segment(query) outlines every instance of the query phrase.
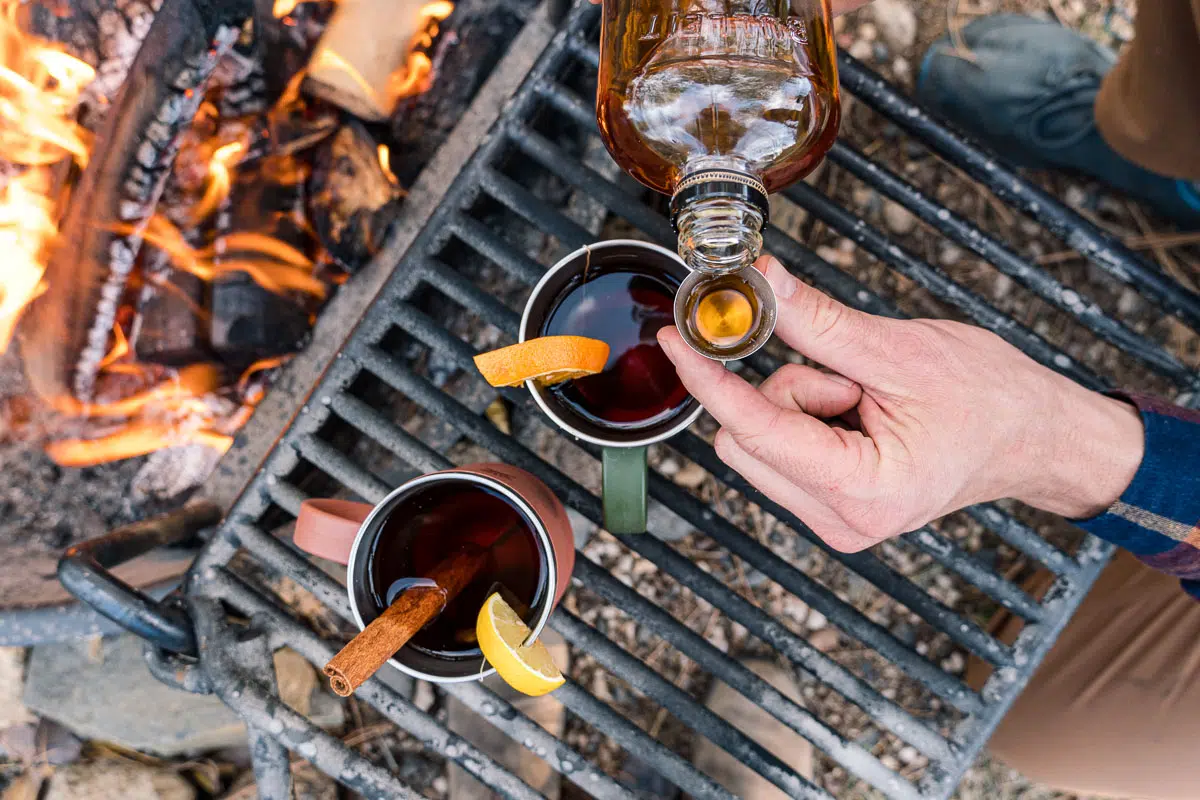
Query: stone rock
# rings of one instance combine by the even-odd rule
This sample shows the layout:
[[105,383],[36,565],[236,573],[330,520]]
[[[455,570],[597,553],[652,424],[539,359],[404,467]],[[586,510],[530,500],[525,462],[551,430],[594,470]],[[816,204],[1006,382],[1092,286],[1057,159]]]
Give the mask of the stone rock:
[[288,648],[284,648],[274,653],[274,662],[276,670],[280,697],[286,705],[306,717],[311,711],[313,694],[318,689],[319,683],[315,670],[303,656]]
[[1136,312],[1142,307],[1143,303],[1142,299],[1136,289],[1132,287],[1126,287],[1121,293],[1117,301],[1116,307],[1118,312],[1123,315],[1130,315]]
[[[335,780],[306,762],[300,762],[291,764],[293,787],[292,800],[338,800],[338,786]],[[255,800],[259,796],[252,771],[235,785],[234,789],[222,797],[222,800]]]
[[901,57],[896,57],[892,63],[892,71],[894,78],[899,82],[906,83],[912,79],[912,71],[911,64],[908,59]]
[[567,508],[567,514],[571,524],[574,541],[576,547],[583,547],[591,538],[594,533],[599,529],[597,525],[573,508]]
[[1063,198],[1066,203],[1073,208],[1078,209],[1085,207],[1088,202],[1088,194],[1082,187],[1073,184],[1068,186],[1064,193]]
[[874,42],[878,37],[878,31],[875,25],[869,22],[866,22],[859,25],[857,29],[857,36],[861,39],[870,42]]
[[810,609],[805,621],[805,625],[809,631],[816,631],[824,629],[827,625],[828,621],[825,615],[816,609]]
[[666,477],[671,477],[680,471],[680,463],[671,458],[667,458],[662,460],[657,469],[659,473]]
[[998,273],[995,277],[993,284],[993,297],[998,300],[1001,300],[1008,296],[1014,286],[1014,282],[1011,277],[1002,273]]
[[[84,739],[99,739],[166,757],[246,744],[246,731],[241,719],[215,696],[193,694],[167,686],[153,677],[144,663],[142,641],[131,634],[103,640],[93,653],[88,643],[74,642],[37,646],[31,650],[24,702],[32,712],[57,721]],[[319,689],[309,697],[309,714],[315,723],[324,727],[339,727],[345,719],[341,704]],[[286,692],[297,692],[306,679],[293,658],[284,655]]]
[[707,471],[699,465],[694,463],[689,463],[678,471],[674,477],[675,483],[685,488],[694,489],[699,487],[704,481],[708,475]]
[[854,262],[853,252],[847,252],[835,247],[824,245],[816,248],[815,252],[821,258],[833,265],[844,268],[849,268],[853,266]]
[[872,58],[874,53],[872,43],[859,38],[852,44],[848,50],[849,55],[856,59],[864,61]]
[[830,652],[838,646],[839,642],[839,634],[834,628],[823,628],[812,633],[809,638],[809,642],[813,648],[820,652],[825,653]]
[[94,762],[77,764],[54,770],[44,800],[192,800],[196,793],[184,779],[171,770],[153,767],[127,760],[104,759]]
[[917,226],[917,218],[903,206],[891,200],[884,201],[882,212],[885,224],[890,232],[897,235],[906,235],[912,232]]
[[678,541],[691,534],[694,529],[691,524],[656,500],[652,499],[648,502],[647,524],[648,532],[661,540],[668,542]]
[[0,647],[0,730],[16,725],[33,722],[34,718],[22,701],[25,681],[25,649],[17,647]]
[[65,765],[75,762],[82,753],[83,743],[67,729],[51,720],[42,721],[12,726],[0,732],[0,751],[7,759],[29,765],[43,763],[55,766]]
[[[813,753],[811,744],[767,712],[724,683],[716,682],[706,703],[707,707],[769,751],[799,774],[811,780],[813,774]],[[786,794],[706,738],[698,736],[693,749],[693,763],[736,796],[745,800],[782,800]],[[800,702],[800,693],[791,675],[772,661],[748,660],[743,664],[795,702]]]
[[955,651],[940,662],[942,669],[952,674],[961,674],[966,665],[965,658],[961,652]]
[[917,19],[909,0],[876,0],[870,6],[871,16],[878,29],[880,38],[900,54],[904,54],[915,44],[917,33]]
[[950,267],[959,263],[964,255],[964,251],[955,244],[945,243],[940,247],[938,261],[944,266]]
[[432,684],[424,680],[416,682],[412,702],[417,708],[424,712],[429,712],[432,708],[436,700],[435,692]]

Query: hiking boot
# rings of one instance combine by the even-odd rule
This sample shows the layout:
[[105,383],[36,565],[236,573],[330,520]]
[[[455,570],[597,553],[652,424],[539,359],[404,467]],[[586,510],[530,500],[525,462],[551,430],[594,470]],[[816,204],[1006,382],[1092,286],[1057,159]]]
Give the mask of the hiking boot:
[[1094,106],[1102,79],[1115,63],[1115,55],[1078,33],[1056,23],[1020,15],[1002,14],[979,18],[962,28],[961,37],[966,52],[957,51],[948,35],[934,43],[924,57],[916,82],[917,100],[981,140],[1017,166],[1075,171],[1095,178],[1146,204],[1164,217],[1188,229],[1200,228],[1200,192],[1195,182],[1166,177],[1140,167],[1121,156],[1104,141],[1096,125]]

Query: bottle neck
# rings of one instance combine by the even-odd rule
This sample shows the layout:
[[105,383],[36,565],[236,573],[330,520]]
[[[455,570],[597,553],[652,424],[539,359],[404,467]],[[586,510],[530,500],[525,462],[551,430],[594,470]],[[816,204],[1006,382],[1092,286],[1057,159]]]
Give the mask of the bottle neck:
[[761,252],[764,215],[758,206],[741,197],[731,196],[697,197],[682,203],[676,211],[675,222],[678,235],[678,253],[690,269],[716,273],[732,272],[752,265]]

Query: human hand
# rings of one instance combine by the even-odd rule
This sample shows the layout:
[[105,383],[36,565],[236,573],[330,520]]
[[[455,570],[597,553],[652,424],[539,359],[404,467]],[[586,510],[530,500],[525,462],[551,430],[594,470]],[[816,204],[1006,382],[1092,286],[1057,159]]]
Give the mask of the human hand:
[[673,327],[663,328],[658,338],[688,389],[722,425],[714,444],[719,457],[772,499],[791,511],[835,549],[852,553],[971,504],[1009,497],[1069,517],[1089,517],[1109,507],[1130,483],[1144,454],[1141,417],[1131,405],[1085,389],[1037,363],[995,335],[980,328],[943,320],[895,320],[869,315],[844,306],[794,277],[773,257],[763,257],[756,264],[774,288],[778,306],[776,333],[800,354],[835,371],[829,374],[801,364],[786,364],[756,388],[721,365],[690,350]]

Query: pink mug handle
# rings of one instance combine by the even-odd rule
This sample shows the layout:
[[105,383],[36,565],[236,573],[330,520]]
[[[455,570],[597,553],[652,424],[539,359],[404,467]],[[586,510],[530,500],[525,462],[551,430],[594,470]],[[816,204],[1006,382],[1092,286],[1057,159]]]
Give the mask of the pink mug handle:
[[352,549],[362,524],[375,507],[369,504],[335,499],[310,499],[302,502],[294,533],[293,542],[300,549],[310,554],[344,565],[348,565]]

